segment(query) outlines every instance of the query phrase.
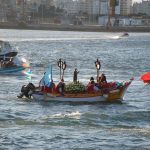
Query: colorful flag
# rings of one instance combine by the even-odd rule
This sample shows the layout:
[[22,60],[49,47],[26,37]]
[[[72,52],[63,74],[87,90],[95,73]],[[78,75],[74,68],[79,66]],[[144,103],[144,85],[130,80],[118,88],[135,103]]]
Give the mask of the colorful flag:
[[52,81],[52,66],[49,66],[46,70],[46,71],[43,78],[44,82],[44,86],[51,87]]

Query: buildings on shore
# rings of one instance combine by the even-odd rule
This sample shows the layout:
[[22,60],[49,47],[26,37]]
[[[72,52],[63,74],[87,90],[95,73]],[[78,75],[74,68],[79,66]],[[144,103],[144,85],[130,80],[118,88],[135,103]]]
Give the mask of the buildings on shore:
[[[150,0],[144,0],[140,3],[136,3],[132,4],[132,0],[0,0],[0,22],[3,22],[13,20],[23,20],[29,22],[33,21],[38,20],[38,22],[50,22],[55,19],[57,23],[62,21],[57,21],[59,20],[63,20],[62,22],[65,23],[65,21],[68,25],[70,23],[74,23],[74,21],[79,21],[80,25],[82,21],[85,24],[96,24],[105,25],[108,23],[108,19],[113,25],[132,25],[139,24],[139,22],[135,23],[135,16],[142,15],[140,14],[144,14],[147,16],[150,16]],[[131,19],[131,15],[134,16],[134,21],[132,16],[132,18]],[[111,16],[111,20],[109,20],[109,16]],[[111,6],[113,5],[114,7]]]
[[142,2],[138,3],[134,3],[132,7],[132,11],[131,9],[132,14],[144,14],[148,16],[150,16],[150,0],[142,0]]

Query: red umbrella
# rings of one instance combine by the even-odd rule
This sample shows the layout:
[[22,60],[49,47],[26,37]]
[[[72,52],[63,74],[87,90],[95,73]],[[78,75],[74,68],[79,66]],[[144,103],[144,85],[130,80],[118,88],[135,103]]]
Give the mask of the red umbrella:
[[141,76],[141,81],[142,79],[144,83],[150,83],[150,72],[148,72],[146,73]]

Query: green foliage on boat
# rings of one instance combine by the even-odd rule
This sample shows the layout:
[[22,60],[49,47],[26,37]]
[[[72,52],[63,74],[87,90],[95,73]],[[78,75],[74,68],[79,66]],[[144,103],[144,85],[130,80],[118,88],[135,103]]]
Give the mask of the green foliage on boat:
[[66,85],[65,86],[65,92],[70,93],[82,93],[86,91],[86,88],[84,84],[82,83],[72,83],[74,82],[70,83]]

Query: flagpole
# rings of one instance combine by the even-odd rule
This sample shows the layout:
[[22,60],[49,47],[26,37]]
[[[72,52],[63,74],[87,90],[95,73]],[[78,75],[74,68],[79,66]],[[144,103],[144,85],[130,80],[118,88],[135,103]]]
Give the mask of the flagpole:
[[52,64],[51,66],[51,83],[52,81]]

